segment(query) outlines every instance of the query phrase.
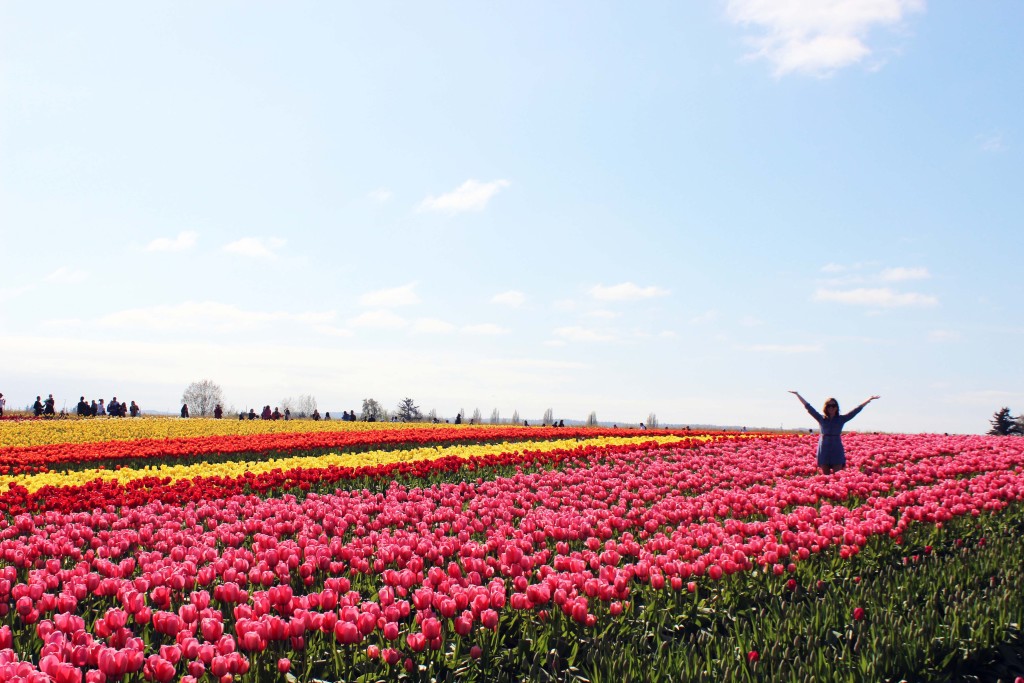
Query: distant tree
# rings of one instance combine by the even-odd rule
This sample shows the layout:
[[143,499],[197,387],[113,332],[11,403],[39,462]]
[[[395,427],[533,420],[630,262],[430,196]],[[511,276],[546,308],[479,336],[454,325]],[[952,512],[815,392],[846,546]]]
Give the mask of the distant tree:
[[294,418],[306,418],[311,416],[318,407],[316,398],[309,394],[301,395],[296,398],[288,397],[281,400],[280,407],[282,413],[286,410],[290,411],[290,415]]
[[656,414],[652,412],[648,415],[647,420],[646,426],[651,429],[656,429],[659,425]]
[[472,417],[472,424],[481,424],[482,419],[482,415],[479,408],[475,408]]
[[364,421],[382,421],[386,420],[386,412],[382,407],[375,399],[369,398],[362,401],[362,412],[361,419]]
[[416,422],[422,420],[422,414],[419,407],[415,405],[413,398],[405,397],[398,405],[396,413],[399,420],[403,422]]
[[542,423],[546,425],[550,425],[554,423],[553,414],[553,409],[549,408],[545,410],[543,416]]
[[1016,425],[1014,419],[1010,414],[1010,409],[1007,407],[1003,407],[995,413],[990,421],[992,427],[988,432],[989,435],[1005,436],[1014,434],[1016,430]]
[[492,411],[490,418],[490,424],[496,425],[501,423],[501,419],[499,410],[495,407]]
[[222,390],[219,385],[208,379],[190,383],[186,388],[182,397],[182,403],[188,405],[190,416],[207,416],[212,415],[216,405],[224,403]]
[[318,407],[316,398],[310,394],[300,395],[297,400],[296,405],[299,417],[308,417],[313,415],[313,413],[317,411]]
[[515,410],[512,415],[511,422],[513,424],[518,424],[521,422],[518,410]]
[[438,418],[436,409],[431,409],[427,415],[427,419],[429,422],[433,422],[437,420]]
[[586,426],[590,427],[594,427],[598,426],[598,420],[596,415],[596,411],[592,411],[588,416],[586,420]]
[[1016,419],[1014,427],[1016,428],[1014,433],[1018,436],[1024,437],[1024,413],[1021,413]]

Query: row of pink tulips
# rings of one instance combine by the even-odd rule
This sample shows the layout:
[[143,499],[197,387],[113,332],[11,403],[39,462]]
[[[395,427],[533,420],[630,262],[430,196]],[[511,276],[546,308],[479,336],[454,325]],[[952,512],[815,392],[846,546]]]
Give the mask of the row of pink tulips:
[[[712,443],[697,449],[651,449],[626,453],[600,452],[560,468],[483,481],[410,488],[395,485],[385,493],[346,491],[297,499],[244,496],[201,501],[183,507],[156,502],[115,512],[24,514],[0,525],[0,612],[13,630],[0,631],[0,680],[9,675],[30,679],[35,668],[58,681],[107,681],[135,672],[158,681],[211,674],[224,683],[247,672],[252,657],[267,652],[299,651],[326,638],[392,664],[460,638],[480,647],[480,633],[496,628],[504,611],[533,612],[542,621],[555,609],[585,627],[615,616],[636,589],[694,590],[697,583],[760,567],[783,575],[795,564],[834,546],[844,558],[857,553],[871,537],[885,535],[897,539],[912,522],[943,523],[954,517],[998,510],[1024,498],[1024,441],[978,437],[848,436],[849,468],[834,478],[815,474],[811,441],[804,437]],[[32,627],[33,662],[20,662],[11,649],[13,638]]]

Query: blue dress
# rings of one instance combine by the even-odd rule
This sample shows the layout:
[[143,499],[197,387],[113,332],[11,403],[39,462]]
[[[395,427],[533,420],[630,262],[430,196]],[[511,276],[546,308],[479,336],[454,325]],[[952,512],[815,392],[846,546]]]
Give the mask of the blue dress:
[[817,451],[817,462],[819,466],[845,466],[846,462],[845,453],[841,438],[841,433],[845,424],[852,419],[862,410],[863,406],[859,406],[845,415],[837,415],[830,419],[824,417],[807,402],[803,399],[803,403],[808,413],[818,422],[820,429],[820,436]]

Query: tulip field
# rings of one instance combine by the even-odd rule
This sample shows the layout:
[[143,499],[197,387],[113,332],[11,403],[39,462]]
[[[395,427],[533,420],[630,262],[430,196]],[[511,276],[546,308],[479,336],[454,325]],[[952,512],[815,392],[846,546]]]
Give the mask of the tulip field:
[[0,421],[0,681],[232,683],[283,681],[881,681],[1024,680],[1024,439],[1007,437],[869,434],[846,434],[847,469],[833,476],[820,475],[815,467],[815,437],[807,435],[586,428],[149,418]]

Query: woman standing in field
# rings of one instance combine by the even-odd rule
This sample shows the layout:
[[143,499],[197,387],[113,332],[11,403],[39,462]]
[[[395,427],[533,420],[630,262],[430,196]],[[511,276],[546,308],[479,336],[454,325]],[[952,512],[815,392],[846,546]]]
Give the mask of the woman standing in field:
[[870,402],[881,397],[877,395],[871,397],[845,415],[840,414],[837,400],[829,397],[824,404],[824,416],[816,411],[797,391],[789,391],[798,398],[812,417],[818,422],[820,429],[820,436],[817,451],[817,462],[824,474],[831,474],[842,470],[846,464],[845,452],[842,444],[841,435],[844,425],[853,418]]

